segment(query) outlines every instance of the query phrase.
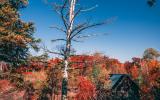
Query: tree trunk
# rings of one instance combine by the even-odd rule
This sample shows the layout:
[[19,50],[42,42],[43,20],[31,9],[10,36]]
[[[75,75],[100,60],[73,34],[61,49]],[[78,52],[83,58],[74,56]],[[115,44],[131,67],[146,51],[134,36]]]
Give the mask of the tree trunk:
[[65,66],[64,71],[64,73],[62,83],[62,100],[66,100],[67,98],[67,92],[68,78],[68,71],[67,73],[68,66],[68,62],[66,58],[64,61],[64,65],[65,63],[64,67]]
[[60,99],[65,100],[67,99],[67,92],[68,88],[67,90],[68,80],[68,63],[69,65],[68,59],[70,56],[71,42],[71,32],[73,28],[74,20],[74,15],[75,17],[74,13],[75,9],[76,0],[70,0],[69,3],[70,3],[69,16],[69,21],[70,25],[67,31],[66,42],[66,47],[64,57],[64,70],[62,84],[62,98]]

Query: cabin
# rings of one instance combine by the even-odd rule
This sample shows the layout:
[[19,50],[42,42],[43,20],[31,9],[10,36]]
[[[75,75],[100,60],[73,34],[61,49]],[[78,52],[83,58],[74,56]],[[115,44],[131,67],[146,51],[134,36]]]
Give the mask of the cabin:
[[111,82],[112,84],[111,83],[112,98],[114,100],[140,100],[140,96],[139,91],[140,90],[137,84],[133,81],[129,75],[125,74],[111,74],[110,77]]

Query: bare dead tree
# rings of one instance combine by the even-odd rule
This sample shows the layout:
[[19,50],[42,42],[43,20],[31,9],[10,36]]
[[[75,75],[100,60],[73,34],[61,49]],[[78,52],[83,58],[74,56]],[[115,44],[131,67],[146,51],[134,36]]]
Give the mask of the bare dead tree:
[[66,100],[67,96],[67,92],[68,76],[68,71],[69,65],[68,58],[70,57],[71,53],[71,48],[72,42],[79,42],[81,38],[86,38],[97,35],[95,34],[84,34],[84,31],[91,28],[99,26],[110,23],[111,22],[115,19],[114,18],[104,21],[96,23],[91,23],[90,21],[86,21],[82,23],[75,24],[75,19],[76,21],[77,16],[81,14],[81,12],[84,12],[89,11],[97,7],[97,5],[89,8],[87,9],[85,9],[78,4],[78,0],[62,0],[62,4],[54,4],[54,9],[57,14],[58,14],[61,19],[63,23],[62,27],[61,27],[54,26],[50,27],[60,31],[65,34],[65,38],[57,39],[52,40],[52,42],[61,41],[65,42],[65,44],[64,48],[59,51],[61,52],[54,52],[47,49],[44,50],[46,50],[50,53],[57,54],[63,56],[64,64],[63,72],[62,89],[62,100]]

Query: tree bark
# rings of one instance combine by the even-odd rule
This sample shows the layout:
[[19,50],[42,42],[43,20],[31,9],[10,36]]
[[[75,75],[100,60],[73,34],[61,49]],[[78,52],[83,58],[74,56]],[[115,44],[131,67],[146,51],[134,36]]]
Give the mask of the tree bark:
[[64,58],[64,74],[63,72],[64,76],[63,74],[62,87],[62,100],[67,100],[67,92],[68,88],[67,90],[68,80],[68,66],[69,64],[68,59],[70,55],[71,45],[71,32],[73,28],[74,20],[74,15],[75,17],[74,13],[75,9],[76,0],[71,0],[69,1],[70,5],[70,7],[69,11],[70,9],[69,14],[69,25],[70,23],[68,30],[67,31],[66,42],[66,46]]

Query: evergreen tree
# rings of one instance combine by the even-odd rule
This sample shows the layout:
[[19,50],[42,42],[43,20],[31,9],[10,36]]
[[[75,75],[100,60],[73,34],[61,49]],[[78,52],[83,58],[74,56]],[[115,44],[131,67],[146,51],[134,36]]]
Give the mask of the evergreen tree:
[[30,47],[34,48],[34,49],[38,50],[37,44],[39,41],[39,39],[35,39],[33,36],[34,30],[34,24],[31,22],[26,23],[20,19],[20,15],[19,10],[27,6],[28,2],[27,0],[1,0],[0,3],[0,61],[4,61],[10,63],[14,68],[20,65],[21,64],[25,63],[28,55],[28,51]]

